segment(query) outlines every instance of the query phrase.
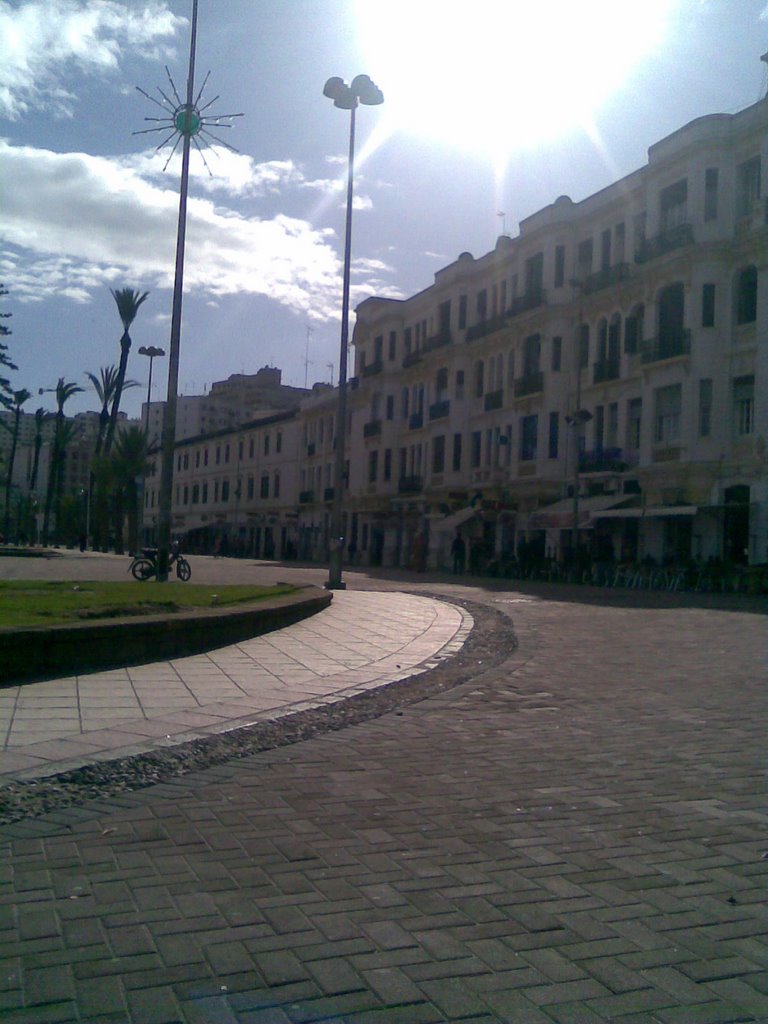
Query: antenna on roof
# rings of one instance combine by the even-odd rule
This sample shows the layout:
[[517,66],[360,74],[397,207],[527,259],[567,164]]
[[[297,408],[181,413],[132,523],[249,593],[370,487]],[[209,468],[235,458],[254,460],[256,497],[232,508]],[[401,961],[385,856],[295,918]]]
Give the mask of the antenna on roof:
[[332,388],[333,386],[333,377],[334,363],[329,361],[326,365],[330,372],[330,382]]
[[[764,69],[763,77],[763,81],[761,89],[761,94],[760,98],[765,98],[768,93],[768,78]],[[768,51],[760,56],[760,60],[768,69]]]
[[305,373],[304,376],[304,388],[306,391],[308,384],[308,366],[310,365],[309,354],[309,346],[312,332],[312,328],[307,325],[306,330],[306,342],[304,364]]

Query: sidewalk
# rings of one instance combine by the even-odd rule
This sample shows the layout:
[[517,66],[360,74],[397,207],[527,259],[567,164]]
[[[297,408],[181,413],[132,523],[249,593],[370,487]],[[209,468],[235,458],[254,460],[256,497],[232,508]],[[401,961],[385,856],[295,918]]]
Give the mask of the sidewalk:
[[321,705],[416,674],[460,649],[471,627],[471,617],[459,608],[426,598],[386,592],[336,591],[331,607],[304,621],[260,637],[205,654],[152,664],[0,689],[0,786],[5,779],[30,780],[92,763],[146,752],[280,717]]

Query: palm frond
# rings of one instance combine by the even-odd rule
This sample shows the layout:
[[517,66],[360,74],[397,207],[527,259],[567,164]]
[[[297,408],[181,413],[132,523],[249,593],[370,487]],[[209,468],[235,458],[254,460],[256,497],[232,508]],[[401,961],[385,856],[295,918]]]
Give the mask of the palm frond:
[[137,290],[127,288],[122,289],[110,289],[112,295],[116,303],[118,309],[118,313],[123,324],[125,331],[128,331],[136,316],[140,307],[149,295],[148,291],[142,294]]

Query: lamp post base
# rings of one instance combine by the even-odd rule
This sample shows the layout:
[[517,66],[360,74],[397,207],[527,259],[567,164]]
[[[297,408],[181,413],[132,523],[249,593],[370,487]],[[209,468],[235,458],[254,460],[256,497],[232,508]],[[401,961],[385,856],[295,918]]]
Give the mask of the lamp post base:
[[324,585],[324,589],[331,590],[346,590],[346,584],[343,580],[335,581],[329,579]]

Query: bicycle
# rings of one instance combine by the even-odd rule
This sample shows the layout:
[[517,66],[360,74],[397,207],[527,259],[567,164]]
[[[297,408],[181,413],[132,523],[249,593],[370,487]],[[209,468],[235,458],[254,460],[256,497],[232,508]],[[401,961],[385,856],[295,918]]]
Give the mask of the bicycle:
[[[129,570],[137,581],[146,581],[158,574],[158,550],[154,548],[143,548],[141,555],[134,556],[129,568]],[[192,577],[191,565],[180,552],[178,544],[173,544],[171,550],[168,566],[169,570],[175,565],[177,578],[184,582],[188,581]]]

